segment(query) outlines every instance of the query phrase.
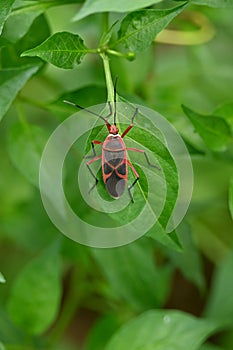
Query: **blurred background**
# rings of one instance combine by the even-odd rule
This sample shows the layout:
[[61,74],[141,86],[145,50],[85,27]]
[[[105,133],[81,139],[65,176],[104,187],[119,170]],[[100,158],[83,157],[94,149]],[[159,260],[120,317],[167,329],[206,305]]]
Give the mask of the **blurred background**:
[[[173,45],[174,34],[168,33],[170,44],[156,42],[144,52],[138,54],[133,62],[111,56],[110,65],[113,77],[119,75],[119,94],[131,101],[143,104],[159,112],[173,124],[185,141],[190,152],[194,170],[194,189],[191,204],[185,219],[177,231],[184,251],[178,252],[145,237],[128,246],[106,250],[88,248],[66,238],[51,223],[43,207],[38,188],[38,166],[42,150],[50,133],[66,118],[72,113],[70,107],[62,104],[62,95],[77,96],[77,102],[85,107],[106,101],[106,88],[102,62],[97,55],[87,55],[75,70],[65,70],[46,64],[25,85],[1,122],[0,133],[0,196],[0,270],[6,279],[6,283],[0,285],[0,341],[5,344],[7,350],[47,349],[66,350],[81,349],[90,350],[102,349],[116,330],[128,320],[147,310],[156,308],[177,309],[198,316],[208,315],[214,295],[221,295],[221,307],[215,307],[221,314],[216,316],[229,319],[228,325],[209,340],[203,349],[233,349],[233,283],[232,274],[233,238],[232,221],[228,203],[233,154],[232,144],[222,151],[212,151],[206,145],[182,110],[181,103],[204,115],[216,115],[226,119],[233,128],[233,68],[232,64],[233,50],[232,40],[233,26],[231,10],[190,5],[187,10],[169,25],[169,29],[180,30],[198,30],[197,25],[188,19],[186,13],[192,11],[193,19],[200,14],[210,23],[212,33],[208,41],[195,45]],[[38,44],[57,31],[68,31],[80,34],[89,48],[97,47],[102,29],[102,14],[94,14],[76,22],[70,21],[80,7],[76,3],[51,8],[35,19],[28,32],[19,41],[1,48],[0,57],[1,70],[15,66],[31,58],[19,58],[19,53]],[[9,20],[3,32],[3,38],[14,42],[18,29]],[[72,196],[75,180],[66,182],[67,192]],[[29,315],[25,316],[25,298],[36,295],[28,305]],[[123,14],[110,13],[109,24],[121,18]],[[27,134],[27,124],[33,125],[33,133]],[[158,8],[170,6],[171,1],[164,1]],[[33,300],[37,300],[38,293],[40,302],[34,311]],[[218,293],[219,284],[224,291]],[[68,177],[72,177],[72,165]],[[48,286],[47,280],[54,284]],[[37,313],[41,307],[41,316]]]

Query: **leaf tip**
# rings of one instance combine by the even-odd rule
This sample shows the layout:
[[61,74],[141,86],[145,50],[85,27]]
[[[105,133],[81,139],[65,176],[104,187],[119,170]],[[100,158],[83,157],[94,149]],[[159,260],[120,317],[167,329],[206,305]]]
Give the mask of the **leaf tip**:
[[181,107],[183,111],[186,115],[187,116],[188,116],[189,118],[190,114],[194,114],[194,111],[192,110],[188,107],[183,104],[181,104]]
[[188,107],[187,107],[183,104],[181,104],[181,107],[183,110],[184,111],[188,109]]
[[23,52],[22,52],[20,56],[20,57],[33,56],[30,52],[32,50],[28,50]]

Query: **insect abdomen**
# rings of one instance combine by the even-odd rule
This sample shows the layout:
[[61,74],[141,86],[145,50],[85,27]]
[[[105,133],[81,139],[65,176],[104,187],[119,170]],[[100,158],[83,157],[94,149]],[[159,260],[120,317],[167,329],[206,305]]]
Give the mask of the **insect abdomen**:
[[124,192],[127,179],[126,151],[124,142],[120,136],[110,136],[105,140],[102,151],[103,162],[102,166],[104,183],[106,184],[106,188],[110,195],[115,198],[119,198]]
[[107,178],[106,183],[106,188],[108,192],[111,196],[115,198],[119,198],[124,192],[126,183],[126,179],[118,176],[118,175],[115,170],[114,170],[109,178]]

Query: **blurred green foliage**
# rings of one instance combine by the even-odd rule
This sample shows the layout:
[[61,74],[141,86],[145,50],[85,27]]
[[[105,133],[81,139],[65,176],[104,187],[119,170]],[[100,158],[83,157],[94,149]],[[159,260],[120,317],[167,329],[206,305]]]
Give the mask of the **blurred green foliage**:
[[[233,196],[232,176],[233,146],[232,138],[233,126],[232,10],[233,0],[215,0],[179,2],[170,0],[158,1],[147,0],[110,2],[106,0],[69,1],[3,0],[0,5],[0,159],[1,164],[0,179],[0,349],[9,350],[78,350],[121,350],[125,349],[164,350],[198,349],[203,350],[231,350],[233,346],[233,232],[232,228]],[[129,245],[118,248],[106,249],[88,248],[66,238],[51,223],[43,207],[38,188],[39,163],[43,148],[51,132],[75,110],[63,103],[64,99],[74,101],[85,107],[104,102],[111,96],[111,81],[107,80],[107,90],[101,57],[109,60],[112,76],[119,76],[119,94],[124,102],[143,104],[158,111],[180,132],[190,152],[194,169],[194,191],[190,207],[182,224],[170,235],[165,234],[164,227],[177,195],[177,173],[169,153],[154,136],[150,139],[136,128],[129,136],[161,157],[161,163],[166,169],[170,192],[162,218],[157,226],[144,237]],[[74,157],[69,155],[64,182],[66,193],[74,208],[79,207],[79,215],[90,221],[101,225],[106,220],[126,220],[124,211],[117,218],[94,214],[82,200],[76,184],[76,171],[82,157],[83,146],[76,145]],[[190,11],[194,17],[201,13],[214,29],[215,35],[209,41],[196,45],[172,45],[174,33],[168,32],[171,44],[151,42],[162,29],[193,30],[198,34],[199,30],[192,21],[187,24],[187,15]],[[140,194],[135,191],[135,211],[130,207],[132,218],[140,207]],[[105,137],[106,129],[94,128],[91,136]],[[143,193],[147,194],[147,182],[141,171],[141,186]],[[99,191],[105,199],[103,184]]]

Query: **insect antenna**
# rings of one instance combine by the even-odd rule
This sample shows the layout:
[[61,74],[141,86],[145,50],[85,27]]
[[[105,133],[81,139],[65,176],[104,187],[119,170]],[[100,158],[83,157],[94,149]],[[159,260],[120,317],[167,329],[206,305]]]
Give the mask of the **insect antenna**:
[[116,125],[116,87],[118,79],[118,76],[116,76],[114,84],[114,125]]
[[80,109],[87,111],[87,112],[92,114],[102,119],[109,128],[110,126],[110,125],[106,118],[103,117],[97,113],[94,112],[90,110],[79,105],[69,101],[65,100],[63,100],[63,102],[71,105]]

